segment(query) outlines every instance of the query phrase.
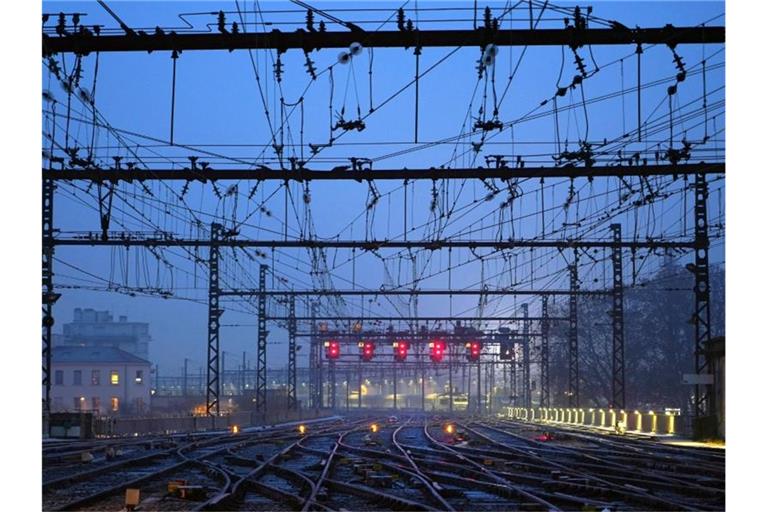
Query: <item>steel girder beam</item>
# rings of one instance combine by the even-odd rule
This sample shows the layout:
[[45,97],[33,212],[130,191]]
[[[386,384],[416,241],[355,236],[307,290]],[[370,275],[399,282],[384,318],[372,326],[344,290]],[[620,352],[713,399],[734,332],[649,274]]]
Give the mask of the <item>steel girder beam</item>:
[[[431,240],[427,241],[381,240],[364,241],[360,240],[263,240],[224,238],[216,243],[221,246],[247,248],[331,248],[335,249],[350,248],[373,251],[386,248],[399,249],[425,249],[432,250],[466,248],[499,250],[521,248],[609,248],[616,247],[642,249],[695,249],[695,241],[661,241],[653,240],[616,242],[607,240],[514,240],[500,241],[480,240],[476,241],[464,240]],[[211,245],[211,240],[175,238],[171,233],[158,237],[148,237],[141,233],[127,232],[110,232],[107,240],[102,239],[100,233],[91,232],[79,237],[54,239],[53,244],[57,246],[112,246],[135,247],[207,247]]]
[[548,298],[546,295],[542,297],[541,330],[541,384],[540,407],[548,408],[550,405],[549,358],[549,321],[551,320],[548,315]]
[[654,164],[627,166],[605,165],[586,167],[530,167],[516,168],[504,167],[482,168],[456,168],[444,169],[434,168],[412,169],[350,169],[344,167],[327,170],[313,170],[304,168],[277,170],[259,168],[253,169],[129,169],[125,168],[105,169],[64,169],[60,170],[42,169],[43,178],[57,180],[84,180],[100,182],[111,182],[141,180],[165,180],[196,181],[235,180],[323,181],[354,180],[359,182],[373,180],[399,180],[481,179],[552,178],[659,176],[680,176],[700,173],[713,174],[725,174],[725,163],[719,162],[701,163],[672,164]]
[[[612,320],[612,408],[624,409],[626,400],[625,383],[624,344],[624,320],[623,297],[623,285],[622,252],[620,248],[613,248],[612,255],[613,289],[611,314]],[[621,240],[621,224],[611,224],[614,240]]]
[[[508,322],[524,321],[527,318],[521,317],[459,317],[441,316],[407,317],[380,317],[326,316],[313,317],[301,316],[296,316],[295,321],[352,321],[371,322],[384,321],[393,322],[398,321],[411,322],[428,321],[485,322],[489,321]],[[281,321],[286,322],[290,320],[291,316],[267,316],[268,321]],[[567,320],[569,317],[546,317],[548,321]],[[545,317],[528,317],[527,319],[531,321],[542,321]]]
[[223,312],[219,306],[219,248],[218,241],[223,237],[223,225],[216,223],[211,223],[211,244],[209,250],[209,289],[207,337],[208,342],[207,346],[206,413],[210,416],[220,414],[220,390],[219,369],[220,339],[219,335],[220,317]]
[[[263,293],[267,296],[362,296],[433,295],[438,296],[447,295],[478,295],[482,294],[495,295],[571,295],[609,295],[612,291],[600,290],[507,290],[465,290],[432,289],[428,290],[285,290],[268,290]],[[245,289],[221,290],[221,296],[257,296],[261,294],[259,290]]]
[[[707,210],[708,186],[705,174],[696,174],[695,181],[694,223],[696,246],[693,271],[695,278],[694,294],[695,298],[695,311],[693,317],[695,328],[695,374],[700,375],[712,375],[712,368],[707,353],[711,339],[710,283],[709,276],[709,247]],[[713,407],[712,398],[712,384],[700,384],[696,383],[694,393],[694,413],[696,417],[707,416],[711,415]]]
[[308,31],[301,29],[291,32],[275,30],[268,32],[178,33],[174,32],[130,33],[123,35],[95,35],[87,28],[61,36],[42,35],[43,56],[62,53],[88,54],[94,52],[134,52],[222,50],[231,51],[243,49],[257,50],[272,49],[283,52],[293,48],[307,52],[320,49],[347,48],[353,43],[361,43],[368,48],[412,48],[474,46],[482,48],[489,44],[501,46],[567,46],[578,47],[586,45],[691,44],[716,44],[725,42],[725,28],[720,26],[698,26],[676,27],[670,25],[660,28],[629,29],[625,27],[603,28],[517,29],[489,29],[491,28],[397,31],[366,31],[361,29],[346,31]]
[[258,320],[257,357],[256,403],[256,412],[266,413],[267,379],[267,364],[266,360],[267,342],[267,309],[266,280],[267,266],[262,264],[259,268]]
[[578,264],[576,258],[573,264],[569,266],[570,280],[570,286],[572,293],[569,298],[569,319],[568,342],[568,402],[570,407],[579,407],[579,365],[578,342],[578,321],[577,305],[578,277]]
[[298,410],[298,403],[296,393],[297,376],[296,373],[296,352],[297,348],[296,337],[297,326],[296,325],[295,302],[295,297],[289,297],[288,340],[289,344],[288,351],[288,408],[294,410]]
[[[442,339],[449,343],[461,343],[467,339],[469,335],[463,334],[459,334],[439,332],[427,332],[427,339],[421,340],[423,333],[394,333],[369,331],[351,334],[345,332],[333,331],[321,334],[313,333],[307,333],[297,332],[296,336],[319,336],[325,339],[336,339],[342,343],[348,343],[345,339],[352,336],[363,338],[390,338],[392,337],[417,341],[411,341],[412,344],[417,345],[422,342],[427,343],[432,340],[437,339]],[[494,336],[494,334],[483,334],[475,337],[479,339],[483,339]],[[537,337],[543,335],[539,332],[528,332],[529,337]],[[490,339],[485,342],[487,345],[499,343],[499,341]],[[355,340],[349,343],[357,343]]]
[[53,214],[55,183],[51,180],[43,180],[42,193],[42,308],[43,315],[42,322],[42,335],[43,349],[42,353],[43,365],[43,376],[42,383],[45,390],[44,405],[44,415],[49,418],[51,407],[51,372],[52,350],[52,328],[54,324],[53,306],[59,296],[54,291],[53,269],[54,247],[52,243],[54,230],[53,226],[54,218]]

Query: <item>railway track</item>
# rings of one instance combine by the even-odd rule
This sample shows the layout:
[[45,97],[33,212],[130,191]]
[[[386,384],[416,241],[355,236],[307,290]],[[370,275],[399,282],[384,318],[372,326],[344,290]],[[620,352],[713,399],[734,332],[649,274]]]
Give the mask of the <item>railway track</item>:
[[[134,487],[141,489],[140,510],[489,510],[722,510],[724,506],[724,453],[562,429],[546,429],[551,435],[544,437],[543,426],[499,420],[465,418],[461,421],[421,416],[402,418],[398,424],[388,424],[380,418],[340,421],[313,426],[304,436],[293,426],[249,434],[145,439],[125,442],[120,459],[108,461],[101,455],[86,465],[67,462],[81,451],[106,454],[103,442],[51,446],[44,455],[48,478],[43,485],[44,510],[122,510],[125,488]],[[168,493],[168,480],[185,480],[203,488],[205,497],[197,500],[183,499]]]

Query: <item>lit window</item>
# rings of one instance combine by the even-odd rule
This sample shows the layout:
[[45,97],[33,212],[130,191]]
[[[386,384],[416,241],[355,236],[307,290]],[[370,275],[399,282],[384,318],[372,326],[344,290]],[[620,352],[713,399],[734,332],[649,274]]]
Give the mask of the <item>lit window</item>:
[[118,397],[112,397],[111,400],[111,409],[113,412],[117,412],[119,409],[119,401]]
[[63,370],[56,370],[55,373],[55,385],[63,385]]
[[111,371],[110,376],[110,383],[113,385],[118,385],[119,383],[119,372],[117,371]]
[[91,381],[92,385],[100,385],[100,370],[92,370],[92,374]]
[[82,371],[80,370],[74,370],[73,375],[73,385],[82,385]]
[[143,382],[143,372],[142,370],[138,370],[136,371],[135,382],[138,384],[142,384]]

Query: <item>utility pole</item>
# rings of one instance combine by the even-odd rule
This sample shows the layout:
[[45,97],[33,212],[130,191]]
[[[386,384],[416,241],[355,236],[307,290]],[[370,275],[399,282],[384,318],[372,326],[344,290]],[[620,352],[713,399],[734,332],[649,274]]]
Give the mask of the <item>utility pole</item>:
[[514,359],[510,364],[510,377],[511,395],[513,398],[513,405],[519,406],[518,379],[518,367],[519,363],[518,356],[518,349],[519,343],[513,343],[513,355]]
[[362,383],[363,379],[362,372],[362,361],[358,358],[358,370],[357,375],[358,383],[357,381],[358,393],[358,409],[362,408]]
[[396,361],[393,365],[393,407],[396,411],[397,409],[397,364]]
[[[221,389],[224,389],[226,384],[226,372],[225,361],[226,351],[222,350],[221,352],[221,356],[220,379],[220,385]],[[224,394],[222,393],[222,399]]]
[[449,412],[453,414],[454,397],[453,374],[453,361],[454,343],[449,340],[448,343],[448,366],[449,388]]
[[[577,310],[577,297],[576,293],[572,293],[569,297],[569,320],[568,343],[569,378],[568,379],[568,403],[569,407],[579,407],[579,368],[578,353]],[[569,266],[570,282],[571,293],[578,290],[577,258],[574,258],[574,264]]]
[[481,375],[481,364],[478,359],[477,366],[477,393],[476,414],[480,416],[482,409],[482,398]]
[[[625,377],[624,354],[624,325],[623,292],[622,250],[619,245],[612,249],[613,288],[611,313],[612,319],[612,406],[622,410],[625,406]],[[621,224],[612,224],[611,228],[614,241],[622,241]]]
[[297,376],[296,361],[297,344],[296,343],[296,323],[295,296],[290,296],[289,301],[288,342],[289,340],[288,359],[288,410],[298,410],[298,403],[296,393]]
[[219,243],[223,236],[223,225],[216,223],[211,223],[211,242],[209,250],[209,303],[208,326],[207,371],[206,411],[209,416],[220,415],[219,351],[220,347],[219,328],[220,317],[223,311],[219,308]]
[[45,389],[44,408],[45,426],[47,423],[51,409],[51,376],[52,342],[52,328],[54,324],[53,307],[60,295],[54,292],[53,271],[54,248],[53,241],[53,215],[55,182],[50,179],[44,179],[42,194],[42,281],[43,291],[42,295],[43,315],[42,321],[43,361],[43,385]]
[[309,376],[309,397],[310,407],[314,409],[321,407],[321,403],[318,399],[317,378],[318,367],[317,363],[318,353],[317,327],[316,323],[317,309],[317,303],[312,300],[310,308],[310,322],[311,320],[310,333]]
[[541,331],[541,389],[540,406],[546,408],[550,408],[550,390],[549,367],[549,332],[548,309],[548,296],[542,296]]
[[267,388],[267,365],[266,361],[267,341],[268,332],[266,319],[267,313],[266,294],[264,293],[266,289],[266,277],[268,266],[263,264],[259,266],[259,285],[258,306],[258,328],[257,351],[257,371],[256,394],[256,411],[266,414]]
[[[693,317],[695,328],[695,373],[702,379],[713,379],[711,363],[706,355],[711,339],[710,285],[709,274],[709,259],[708,255],[709,247],[707,210],[708,186],[705,174],[701,173],[695,175],[695,200],[694,211],[695,243],[696,247],[693,267],[686,266],[694,272],[695,280],[695,311]],[[712,415],[713,409],[712,391],[713,385],[713,380],[703,384],[697,381],[694,392],[694,413],[696,418]]]
[[493,407],[494,403],[496,376],[495,378],[496,354],[490,354],[491,359],[490,362],[490,381],[489,392],[488,411],[489,415],[493,415]]
[[531,404],[530,359],[530,329],[528,317],[528,303],[523,303],[521,306],[523,313],[523,369],[523,406],[530,410]]
[[329,405],[332,410],[336,410],[336,376],[335,359],[329,359],[329,367],[330,395],[330,403]]
[[185,357],[184,360],[183,374],[182,387],[182,395],[187,398],[188,392],[188,358]]
[[243,351],[242,356],[242,364],[240,376],[240,395],[243,396],[245,395],[246,371],[246,363],[247,365],[246,357],[246,353],[247,352]]

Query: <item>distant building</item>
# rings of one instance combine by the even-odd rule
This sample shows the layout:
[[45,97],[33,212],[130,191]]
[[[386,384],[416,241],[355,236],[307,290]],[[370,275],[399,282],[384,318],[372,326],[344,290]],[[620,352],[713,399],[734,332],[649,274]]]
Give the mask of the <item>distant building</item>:
[[54,339],[54,346],[107,347],[116,348],[134,355],[145,360],[149,360],[149,343],[151,339],[149,332],[149,324],[144,322],[128,322],[127,316],[120,316],[116,323],[109,311],[97,311],[93,309],[87,309],[75,308],[74,313],[74,321],[63,325],[63,337],[58,340]]
[[53,347],[51,368],[52,384],[51,392],[53,412],[75,411],[92,411],[99,414],[118,415],[138,415],[148,412],[150,403],[150,362],[122,350],[110,347]]

